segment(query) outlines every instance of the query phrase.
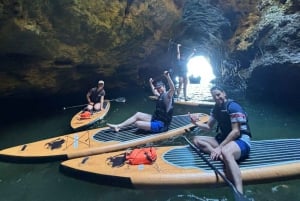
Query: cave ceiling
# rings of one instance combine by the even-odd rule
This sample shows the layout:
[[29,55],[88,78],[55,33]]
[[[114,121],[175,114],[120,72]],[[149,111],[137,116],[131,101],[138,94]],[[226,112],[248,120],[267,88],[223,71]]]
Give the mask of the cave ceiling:
[[[33,92],[48,94],[73,93],[94,85],[99,78],[110,82],[107,88],[125,88],[131,85],[141,86],[150,76],[155,76],[172,65],[174,57],[174,46],[180,42],[187,53],[195,48],[200,53],[210,59],[218,81],[225,85],[233,85],[239,88],[263,91],[274,87],[274,79],[266,80],[265,76],[275,77],[280,83],[280,88],[283,92],[286,87],[299,86],[300,78],[300,36],[299,27],[300,17],[299,0],[145,0],[100,0],[53,0],[49,1],[33,0],[29,1],[21,0],[0,0],[0,77],[1,81],[0,91],[3,96]],[[287,81],[283,76],[294,78]]]

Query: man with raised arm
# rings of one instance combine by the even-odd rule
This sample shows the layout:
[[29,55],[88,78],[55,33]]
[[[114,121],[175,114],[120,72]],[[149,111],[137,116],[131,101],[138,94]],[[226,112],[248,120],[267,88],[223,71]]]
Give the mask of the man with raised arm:
[[149,83],[152,91],[154,95],[158,97],[155,110],[153,114],[149,114],[141,112],[138,112],[126,120],[119,124],[112,124],[108,123],[107,125],[112,129],[117,132],[122,128],[134,124],[137,128],[149,131],[153,133],[157,133],[167,131],[172,120],[173,110],[173,97],[175,89],[173,82],[168,71],[164,71],[164,75],[167,80],[169,86],[169,90],[167,92],[165,84],[161,81],[156,82],[151,78],[149,79]]

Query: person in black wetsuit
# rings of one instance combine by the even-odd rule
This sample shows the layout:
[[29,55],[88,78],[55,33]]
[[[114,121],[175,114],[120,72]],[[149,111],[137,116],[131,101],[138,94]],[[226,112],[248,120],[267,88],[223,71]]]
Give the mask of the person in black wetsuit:
[[169,73],[169,72],[165,70],[164,75],[168,82],[169,88],[168,92],[163,82],[159,81],[154,84],[154,82],[152,78],[149,79],[149,83],[152,91],[154,95],[158,97],[155,110],[153,115],[141,112],[138,112],[123,122],[119,124],[112,124],[108,123],[107,125],[112,129],[117,132],[122,128],[134,124],[138,128],[148,131],[150,131],[153,133],[157,133],[167,131],[170,124],[172,120],[173,110],[173,97],[175,90],[175,88]]

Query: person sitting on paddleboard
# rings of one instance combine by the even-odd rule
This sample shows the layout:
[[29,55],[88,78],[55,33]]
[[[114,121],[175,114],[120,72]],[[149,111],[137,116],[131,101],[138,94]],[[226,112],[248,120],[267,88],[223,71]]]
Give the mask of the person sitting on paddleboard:
[[210,154],[210,158],[213,160],[221,159],[224,163],[227,177],[233,182],[239,192],[243,194],[243,188],[241,174],[237,161],[244,160],[249,156],[251,144],[251,134],[248,122],[248,118],[246,113],[240,105],[236,102],[227,98],[225,91],[221,88],[217,86],[213,86],[210,91],[215,103],[215,105],[211,112],[210,117],[208,122],[204,124],[197,121],[198,117],[195,115],[190,114],[191,122],[197,126],[204,130],[211,130],[216,122],[218,122],[217,130],[221,132],[214,137],[204,136],[196,136],[193,140],[194,144],[206,153]]
[[166,87],[162,81],[156,82],[154,86],[154,80],[150,77],[149,81],[151,89],[154,95],[158,97],[157,103],[156,104],[156,108],[153,115],[145,113],[138,112],[123,122],[119,124],[112,124],[108,123],[107,125],[112,129],[117,132],[122,128],[130,125],[134,124],[137,128],[156,133],[167,131],[170,124],[172,120],[173,110],[173,97],[175,90],[175,88],[169,73],[167,70],[163,73],[167,80],[170,89],[166,92]]
[[98,86],[93,88],[89,90],[86,96],[88,103],[86,110],[90,111],[90,112],[103,110],[103,106],[105,93],[104,86],[104,82],[103,80],[99,80],[98,82]]

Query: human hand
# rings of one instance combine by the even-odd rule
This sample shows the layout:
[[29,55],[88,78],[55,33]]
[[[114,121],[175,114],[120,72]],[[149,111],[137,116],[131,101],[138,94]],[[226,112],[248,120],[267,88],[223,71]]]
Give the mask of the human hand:
[[169,71],[164,71],[164,76],[168,77],[169,75]]
[[149,82],[152,84],[154,80],[151,78],[150,77]]
[[210,155],[210,158],[213,160],[218,160],[220,158],[222,149],[221,150],[221,146],[217,146],[219,147],[214,148]]
[[177,47],[180,47],[181,45],[182,44],[177,44]]
[[193,114],[189,113],[188,114],[192,123],[195,124],[197,124],[195,123],[199,120],[199,116],[197,114]]

